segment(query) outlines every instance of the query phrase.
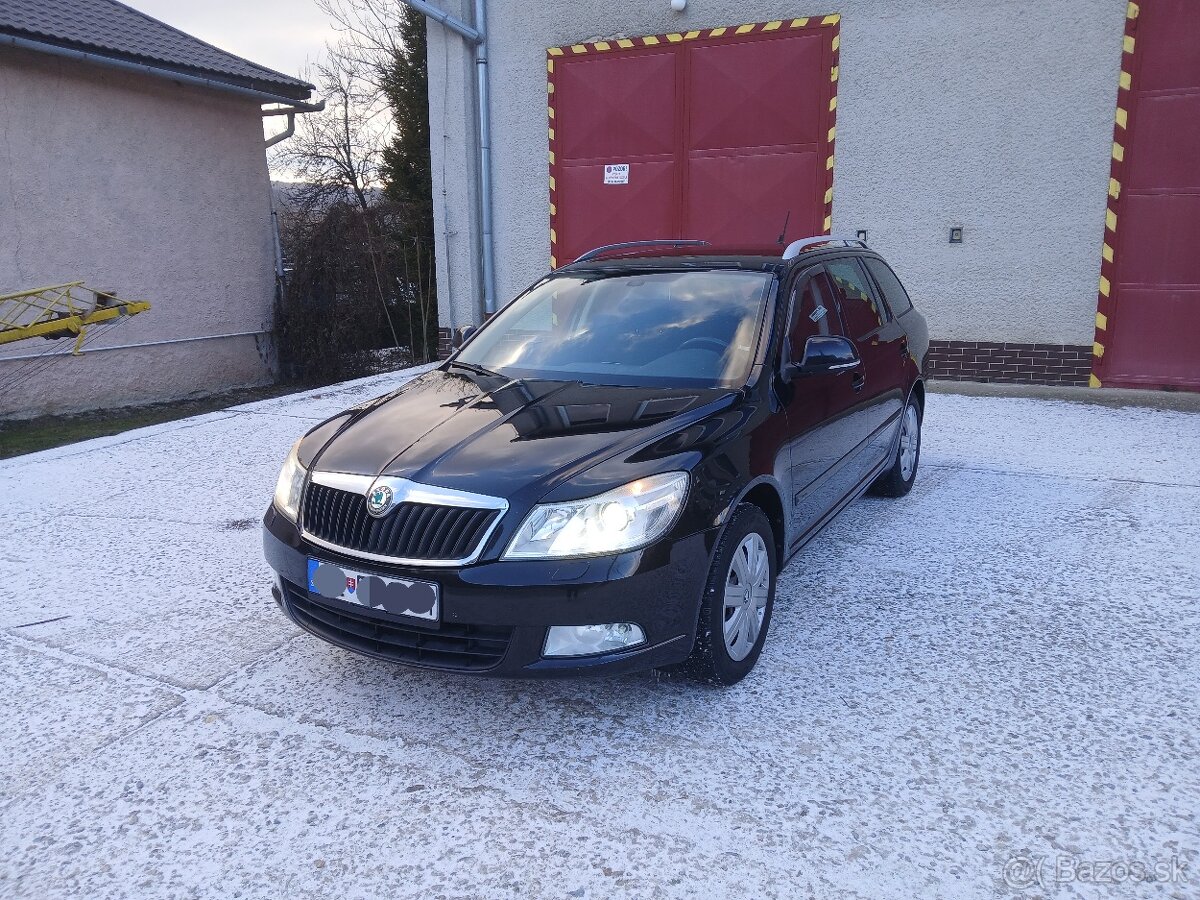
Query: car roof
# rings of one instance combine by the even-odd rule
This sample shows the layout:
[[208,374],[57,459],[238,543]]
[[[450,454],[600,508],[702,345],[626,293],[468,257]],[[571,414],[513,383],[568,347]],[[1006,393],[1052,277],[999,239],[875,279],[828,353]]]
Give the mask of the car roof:
[[721,269],[766,272],[781,276],[797,268],[809,265],[832,256],[879,256],[875,252],[864,246],[814,246],[803,250],[792,259],[785,259],[780,255],[766,254],[760,248],[744,251],[726,248],[690,247],[674,249],[657,249],[652,253],[624,250],[601,257],[568,264],[556,269],[554,273],[593,273],[616,274],[627,272],[699,270]]

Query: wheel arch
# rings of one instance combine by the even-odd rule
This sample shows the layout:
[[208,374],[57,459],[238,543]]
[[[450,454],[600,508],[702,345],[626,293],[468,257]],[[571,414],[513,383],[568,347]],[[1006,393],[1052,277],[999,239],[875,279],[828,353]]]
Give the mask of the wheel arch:
[[787,537],[787,519],[780,486],[775,479],[764,476],[749,483],[729,507],[726,522],[740,503],[749,503],[758,507],[763,511],[771,525],[776,553],[777,567],[782,568],[786,559]]
[[926,393],[923,379],[917,378],[914,383],[909,396],[915,397],[919,403],[922,420],[925,410]]

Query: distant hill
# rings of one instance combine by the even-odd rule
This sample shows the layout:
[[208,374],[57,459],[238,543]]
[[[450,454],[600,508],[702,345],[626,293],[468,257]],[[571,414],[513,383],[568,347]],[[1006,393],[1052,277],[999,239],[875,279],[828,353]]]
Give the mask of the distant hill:
[[[271,180],[272,197],[276,208],[294,206],[302,200],[304,194],[311,186],[304,182],[294,182]],[[379,202],[383,196],[383,189],[373,188],[368,191],[368,199],[371,204]],[[347,195],[345,199],[350,202],[351,197]]]

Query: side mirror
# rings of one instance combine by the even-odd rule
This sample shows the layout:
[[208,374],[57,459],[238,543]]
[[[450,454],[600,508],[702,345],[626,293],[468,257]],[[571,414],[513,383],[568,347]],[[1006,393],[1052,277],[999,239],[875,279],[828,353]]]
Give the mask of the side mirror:
[[453,346],[456,348],[460,347],[476,332],[477,328],[475,325],[461,326],[454,334]]
[[814,336],[807,339],[800,362],[785,367],[785,381],[793,378],[854,368],[860,364],[860,359],[854,344],[844,336]]

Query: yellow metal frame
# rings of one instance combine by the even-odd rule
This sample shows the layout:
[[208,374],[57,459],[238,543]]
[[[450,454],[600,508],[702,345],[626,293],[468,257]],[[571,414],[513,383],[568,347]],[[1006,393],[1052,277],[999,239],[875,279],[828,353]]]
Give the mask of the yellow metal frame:
[[1111,342],[1108,326],[1114,310],[1113,286],[1115,279],[1116,236],[1120,195],[1124,173],[1125,150],[1130,138],[1128,132],[1129,118],[1128,114],[1134,69],[1134,56],[1137,22],[1140,12],[1140,4],[1131,0],[1127,5],[1122,47],[1122,62],[1118,86],[1109,179],[1106,200],[1106,213],[1093,344],[1092,369],[1089,379],[1089,386],[1095,388],[1102,387],[1101,373],[1106,344]]
[[[36,337],[58,339],[76,336],[73,354],[79,354],[89,326],[150,310],[150,303],[142,301],[127,301],[105,292],[85,287],[84,282],[78,281],[30,290],[0,295],[0,345]],[[73,291],[92,293],[90,303],[74,296]]]

